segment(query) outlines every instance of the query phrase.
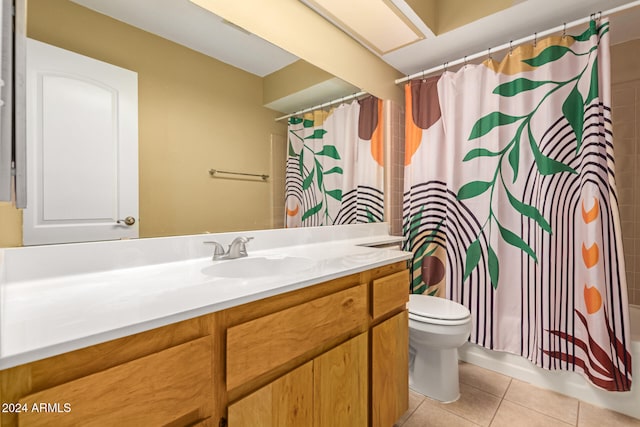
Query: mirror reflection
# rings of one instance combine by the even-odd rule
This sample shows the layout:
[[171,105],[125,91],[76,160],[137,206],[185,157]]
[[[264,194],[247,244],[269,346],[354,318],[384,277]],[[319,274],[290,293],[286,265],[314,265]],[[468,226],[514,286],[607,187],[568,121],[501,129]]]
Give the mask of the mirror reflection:
[[[289,65],[275,72],[260,70],[264,77],[240,69],[181,45],[91,10],[77,3],[91,4],[92,0],[28,0],[27,37],[136,72],[138,87],[138,124],[139,238],[282,227],[284,214],[284,165],[286,161],[286,121],[275,122],[281,111],[292,111],[294,86],[307,87],[314,83],[294,77],[306,69],[305,78],[329,83],[317,99],[321,102],[354,90],[350,86],[317,69],[289,55],[281,60]],[[18,246],[22,244],[22,213],[9,206],[0,206],[1,229],[0,246]],[[210,176],[211,169],[270,175],[267,180],[239,175]],[[313,98],[307,97],[305,106],[315,105]]]

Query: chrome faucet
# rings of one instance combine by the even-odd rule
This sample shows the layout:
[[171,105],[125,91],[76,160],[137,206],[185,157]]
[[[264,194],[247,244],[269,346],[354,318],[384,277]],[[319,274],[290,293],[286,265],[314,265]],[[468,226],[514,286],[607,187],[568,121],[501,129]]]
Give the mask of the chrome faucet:
[[229,246],[227,254],[229,259],[234,259],[242,257],[246,257],[248,256],[246,248],[246,244],[254,237],[236,237]]
[[214,241],[206,241],[202,243],[214,245],[214,251],[212,259],[213,260],[235,259],[248,256],[246,248],[246,244],[254,237],[246,237],[242,236],[234,239],[229,246],[227,251],[225,251],[223,246],[219,243]]

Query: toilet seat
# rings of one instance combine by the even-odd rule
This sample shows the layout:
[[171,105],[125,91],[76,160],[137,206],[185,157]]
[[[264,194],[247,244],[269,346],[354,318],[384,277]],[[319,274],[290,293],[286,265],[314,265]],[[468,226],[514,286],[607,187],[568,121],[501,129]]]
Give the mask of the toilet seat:
[[408,305],[409,313],[409,319],[420,322],[443,325],[458,325],[466,323],[470,320],[471,313],[465,306],[450,300],[443,298],[418,294],[411,294]]

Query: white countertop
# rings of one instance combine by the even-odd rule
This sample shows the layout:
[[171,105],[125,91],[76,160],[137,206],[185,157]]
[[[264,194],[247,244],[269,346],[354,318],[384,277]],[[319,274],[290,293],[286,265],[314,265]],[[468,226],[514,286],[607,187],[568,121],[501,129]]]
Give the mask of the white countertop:
[[[346,226],[291,230],[267,230],[255,232],[217,234],[118,242],[64,245],[0,250],[0,370],[188,319],[410,258],[410,253],[390,248],[373,248],[366,245],[398,242],[402,239],[388,234],[384,225]],[[219,277],[206,273],[213,265],[257,258],[276,260],[288,257],[304,258],[298,259],[287,258],[287,269],[277,274],[243,278]],[[212,261],[209,253],[213,249],[201,243],[206,240],[216,240],[224,243],[239,235],[254,236],[248,247],[249,257],[230,261]],[[175,247],[181,245],[189,250],[176,251]],[[132,266],[125,267],[113,266],[114,262]],[[143,260],[132,259],[143,253]],[[129,255],[122,260],[123,251]]]

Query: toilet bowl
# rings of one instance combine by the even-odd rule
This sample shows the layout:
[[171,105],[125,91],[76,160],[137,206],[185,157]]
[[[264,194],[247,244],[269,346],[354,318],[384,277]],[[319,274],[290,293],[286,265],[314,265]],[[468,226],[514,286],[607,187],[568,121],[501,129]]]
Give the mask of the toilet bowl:
[[417,294],[411,294],[409,302],[409,336],[410,352],[409,381],[411,389],[431,398],[443,402],[451,402],[459,399],[458,364],[458,358],[457,349],[465,343],[470,335],[472,324],[471,315],[468,309],[462,305],[443,298]]

